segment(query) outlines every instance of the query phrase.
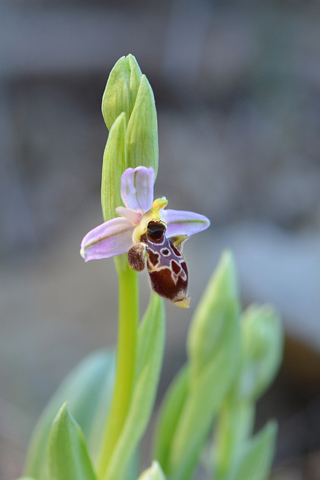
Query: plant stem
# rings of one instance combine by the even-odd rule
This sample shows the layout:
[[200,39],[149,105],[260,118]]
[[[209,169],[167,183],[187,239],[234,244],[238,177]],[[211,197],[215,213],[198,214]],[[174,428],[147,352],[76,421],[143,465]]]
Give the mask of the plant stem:
[[239,456],[239,452],[252,432],[254,420],[255,412],[254,404],[248,401],[242,401],[237,397],[233,398],[229,398],[221,410],[219,415],[215,437],[215,454],[214,454],[216,466],[214,476],[214,480],[223,480],[229,477],[230,473],[235,466],[237,457]]
[[117,357],[116,375],[115,384],[112,401],[104,433],[98,467],[98,479],[103,480],[105,476],[112,454],[124,424],[130,403],[134,380],[139,314],[139,298],[138,277],[137,272],[131,270],[126,259],[125,254],[115,258],[115,263],[118,275],[119,283],[119,315],[118,334]]

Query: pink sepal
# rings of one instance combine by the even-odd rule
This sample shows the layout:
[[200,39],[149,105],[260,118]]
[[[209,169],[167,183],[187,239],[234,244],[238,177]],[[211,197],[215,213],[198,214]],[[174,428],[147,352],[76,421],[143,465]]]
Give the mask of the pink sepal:
[[206,229],[210,226],[210,222],[208,218],[203,215],[192,212],[187,211],[183,211],[168,209],[162,210],[162,215],[167,225],[166,236],[169,238],[173,236],[182,235],[186,235],[189,237],[194,234],[202,231]]
[[95,259],[109,258],[126,252],[132,244],[132,235],[134,227],[130,221],[121,217],[112,219],[98,226],[86,234],[81,243],[81,248],[80,253],[86,262]]

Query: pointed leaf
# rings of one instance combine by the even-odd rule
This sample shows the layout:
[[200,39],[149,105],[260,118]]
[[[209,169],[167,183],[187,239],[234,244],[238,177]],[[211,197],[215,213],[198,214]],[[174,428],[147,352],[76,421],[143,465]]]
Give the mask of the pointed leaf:
[[139,330],[138,343],[138,350],[137,366],[135,384],[127,417],[119,439],[113,453],[105,478],[105,480],[119,480],[140,440],[147,426],[153,408],[159,378],[162,361],[164,345],[164,336],[165,322],[163,301],[159,296],[152,294],[150,303]]
[[189,376],[190,372],[186,364],[174,379],[162,402],[160,411],[158,417],[155,434],[155,440],[153,453],[153,457],[159,461],[165,471],[167,470],[169,456],[174,435],[185,400],[188,393],[189,383]]
[[54,395],[42,414],[35,428],[29,447],[27,458],[25,474],[37,479],[46,480],[46,453],[48,438],[52,423],[62,403],[67,400],[70,411],[84,432],[92,459],[96,457],[103,433],[103,429],[108,413],[113,388],[115,367],[115,356],[113,352],[105,352],[99,351],[85,358],[65,380]]
[[244,444],[251,433],[253,427],[255,408],[254,402],[269,385],[279,367],[282,351],[282,331],[279,316],[269,307],[263,307],[251,306],[244,312],[241,326],[242,332],[242,349],[239,373],[231,391],[220,413],[215,438],[215,462],[216,466],[215,479],[220,480],[225,480],[234,465],[236,465]]
[[276,374],[281,363],[283,352],[283,331],[280,316],[272,307],[265,305],[260,307],[252,305],[243,313],[242,332],[243,338],[244,362],[241,386],[241,395],[251,401],[257,400],[269,386]]
[[228,305],[232,303],[235,307],[239,309],[238,302],[238,290],[235,266],[233,257],[230,252],[224,252],[218,265],[211,278],[196,310],[189,330],[188,339],[188,351],[193,373],[195,377],[202,372],[205,366],[215,355],[217,350],[221,347],[226,325],[226,316],[229,315],[230,309]]
[[225,480],[232,467],[236,463],[244,444],[252,433],[255,413],[255,405],[249,402],[243,401],[237,396],[233,394],[235,388],[233,388],[220,410],[215,432],[214,441],[215,480]]
[[277,426],[275,422],[270,421],[262,430],[246,443],[243,449],[241,457],[237,465],[234,466],[234,472],[229,476],[227,480],[266,480],[268,479],[271,467],[277,431]]
[[141,474],[141,475],[138,480],[166,480],[161,468],[158,462],[154,460],[151,467]]
[[192,474],[215,417],[223,402],[229,390],[239,368],[240,349],[239,332],[239,305],[233,260],[231,254],[225,253],[206,290],[196,311],[190,328],[188,346],[190,369],[190,380],[187,395],[172,440],[169,460],[164,468],[165,473],[174,480],[188,480]]
[[164,472],[174,480],[186,480],[190,478],[195,467],[212,425],[213,421],[223,402],[230,388],[236,372],[239,359],[238,307],[231,303],[226,308],[225,317],[226,325],[223,336],[221,336],[221,344],[214,357],[209,361],[195,381],[191,377],[190,389],[182,411],[171,447],[169,470]]
[[48,451],[48,468],[50,480],[97,480],[89,456],[83,434],[79,426],[68,412],[67,403],[64,403],[53,423],[49,436]]

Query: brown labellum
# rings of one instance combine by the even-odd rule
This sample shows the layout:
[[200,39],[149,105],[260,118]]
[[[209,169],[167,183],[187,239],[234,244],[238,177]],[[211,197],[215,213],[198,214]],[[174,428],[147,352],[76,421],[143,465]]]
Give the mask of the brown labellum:
[[191,300],[187,298],[188,278],[187,266],[184,258],[182,254],[182,243],[188,237],[184,236],[174,237],[167,239],[165,235],[166,227],[162,222],[156,222],[150,221],[148,224],[147,232],[141,236],[141,243],[135,245],[128,250],[128,261],[130,266],[135,270],[139,271],[143,270],[146,261],[152,288],[157,294],[172,301],[176,305],[187,309]]

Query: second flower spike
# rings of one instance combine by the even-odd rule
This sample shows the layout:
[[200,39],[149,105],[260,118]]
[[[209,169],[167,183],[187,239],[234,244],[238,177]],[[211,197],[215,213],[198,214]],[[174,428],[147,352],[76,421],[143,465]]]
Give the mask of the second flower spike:
[[188,280],[187,266],[182,253],[182,247],[187,238],[192,235],[208,228],[210,221],[204,216],[193,212],[164,209],[169,202],[164,198],[153,200],[154,172],[151,167],[138,167],[134,169],[128,168],[121,177],[121,196],[125,207],[117,207],[116,212],[121,216],[112,219],[91,230],[82,240],[80,252],[85,261],[104,258],[109,258],[127,252],[129,265],[134,270],[141,271],[147,266],[152,288],[157,294],[168,299],[178,306],[184,308],[188,308],[190,300],[187,296]]

